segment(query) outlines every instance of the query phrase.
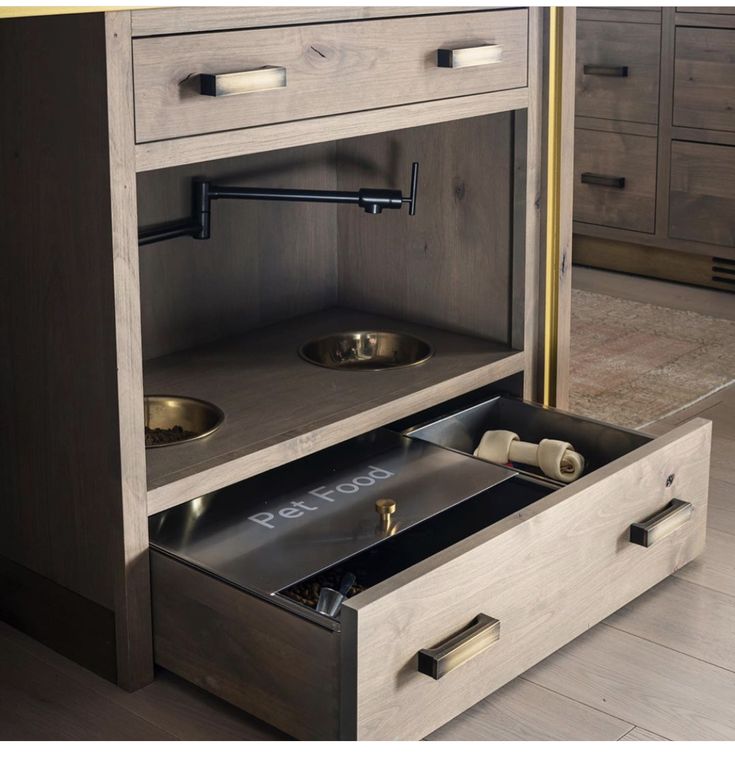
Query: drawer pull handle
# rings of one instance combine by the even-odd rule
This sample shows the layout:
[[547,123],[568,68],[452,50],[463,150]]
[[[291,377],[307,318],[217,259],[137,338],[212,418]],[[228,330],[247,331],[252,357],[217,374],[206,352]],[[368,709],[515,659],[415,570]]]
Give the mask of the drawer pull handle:
[[625,187],[626,177],[605,175],[586,172],[581,174],[581,183],[586,184],[595,185],[622,189]]
[[500,633],[500,624],[498,620],[484,614],[478,614],[472,624],[466,629],[450,638],[435,648],[423,649],[418,652],[418,671],[436,680],[485,650],[499,639]]
[[503,46],[496,44],[487,44],[479,46],[463,48],[449,49],[437,49],[437,66],[441,68],[459,68],[488,65],[497,63],[502,60]]
[[630,526],[630,542],[645,547],[650,547],[683,525],[692,518],[694,508],[692,504],[675,498],[666,507],[643,522],[635,523]]
[[287,71],[285,67],[275,66],[265,66],[260,68],[239,72],[219,74],[200,74],[200,94],[209,96],[220,97],[251,93],[283,88],[287,87]]
[[615,77],[623,78],[628,77],[629,71],[628,66],[614,66],[592,65],[583,65],[583,75]]

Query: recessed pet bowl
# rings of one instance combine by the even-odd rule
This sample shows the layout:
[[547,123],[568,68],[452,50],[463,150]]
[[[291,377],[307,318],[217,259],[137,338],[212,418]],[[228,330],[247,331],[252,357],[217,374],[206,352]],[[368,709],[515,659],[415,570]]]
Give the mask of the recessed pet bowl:
[[299,353],[303,360],[325,368],[341,370],[384,370],[418,365],[429,359],[433,354],[433,349],[427,342],[408,334],[385,331],[348,331],[333,334],[309,341],[300,348]]
[[202,438],[212,433],[220,426],[224,419],[223,411],[209,402],[187,397],[150,395],[144,397],[145,413],[145,428],[146,448],[163,447]]

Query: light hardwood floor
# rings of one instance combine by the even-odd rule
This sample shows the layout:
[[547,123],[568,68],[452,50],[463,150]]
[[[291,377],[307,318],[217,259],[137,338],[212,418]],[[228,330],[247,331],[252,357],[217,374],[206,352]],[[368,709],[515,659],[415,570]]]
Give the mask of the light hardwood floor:
[[[433,733],[429,740],[735,740],[735,442],[735,389],[734,385],[649,427],[652,433],[661,433],[697,415],[714,421],[708,540],[704,555],[485,700]],[[136,693],[128,694],[0,622],[0,739],[121,739],[251,740],[284,739],[279,732],[162,670],[153,684]],[[632,278],[626,283],[613,278],[613,287],[624,289],[627,299],[652,291],[665,303],[671,297],[684,299],[688,308],[706,312],[708,301],[717,310],[729,308],[702,288],[694,294],[649,285],[653,282]],[[584,287],[605,290],[611,283],[605,277],[585,281]]]

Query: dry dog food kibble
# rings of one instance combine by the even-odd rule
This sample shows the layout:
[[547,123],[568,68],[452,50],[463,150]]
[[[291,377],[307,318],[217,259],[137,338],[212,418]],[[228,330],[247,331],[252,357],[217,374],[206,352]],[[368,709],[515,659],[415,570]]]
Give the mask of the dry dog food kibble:
[[148,446],[173,443],[185,440],[195,436],[195,433],[184,429],[181,426],[177,425],[169,429],[156,428],[152,429],[145,427],[145,445]]

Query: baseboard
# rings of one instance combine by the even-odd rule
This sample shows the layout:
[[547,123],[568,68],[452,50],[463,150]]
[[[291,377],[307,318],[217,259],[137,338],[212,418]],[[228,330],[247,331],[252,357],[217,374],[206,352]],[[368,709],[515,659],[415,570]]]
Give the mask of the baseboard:
[[691,285],[701,286],[735,293],[735,262],[731,260],[637,244],[576,234],[573,239],[573,263],[582,265]]
[[117,680],[117,672],[114,612],[5,557],[0,555],[0,619],[88,669],[114,682]]

